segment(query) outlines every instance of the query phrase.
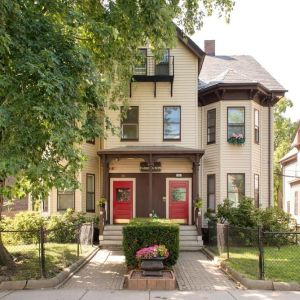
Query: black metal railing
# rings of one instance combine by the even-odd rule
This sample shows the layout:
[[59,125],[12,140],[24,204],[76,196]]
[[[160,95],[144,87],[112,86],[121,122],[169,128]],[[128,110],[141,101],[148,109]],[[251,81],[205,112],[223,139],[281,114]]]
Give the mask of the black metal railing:
[[235,269],[251,278],[262,279],[266,279],[278,281],[300,281],[300,267],[299,263],[300,255],[300,233],[298,230],[299,226],[289,232],[269,232],[263,231],[261,227],[255,228],[246,228],[224,224],[208,223],[208,243],[206,247],[217,255],[226,260],[229,265]]
[[146,77],[150,76],[154,77],[155,76],[159,77],[170,76],[170,77],[174,76],[174,56],[164,56],[163,59],[158,60],[153,56],[146,56],[144,62],[143,62],[138,65],[134,67],[134,76],[137,77]]

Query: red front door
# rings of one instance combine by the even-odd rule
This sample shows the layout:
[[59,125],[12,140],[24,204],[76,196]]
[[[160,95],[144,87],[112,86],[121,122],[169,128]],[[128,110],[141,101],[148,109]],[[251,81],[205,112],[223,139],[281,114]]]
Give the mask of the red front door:
[[127,180],[129,181],[114,181],[113,184],[113,222],[116,223],[125,223],[129,221],[133,216],[133,181]]
[[170,180],[169,183],[169,218],[179,223],[188,224],[189,218],[188,213],[189,203],[188,205],[189,199],[189,182],[190,181],[182,179],[184,180]]

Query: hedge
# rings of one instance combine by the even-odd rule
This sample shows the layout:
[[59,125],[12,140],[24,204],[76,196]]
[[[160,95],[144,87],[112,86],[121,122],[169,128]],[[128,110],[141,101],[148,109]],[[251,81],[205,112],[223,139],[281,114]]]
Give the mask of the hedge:
[[179,225],[170,222],[170,220],[153,218],[137,218],[131,220],[129,224],[123,227],[123,248],[125,256],[127,267],[134,268],[138,266],[138,263],[135,257],[137,251],[142,248],[157,244],[161,244],[165,245],[168,250],[170,255],[166,260],[165,263],[167,266],[171,266],[175,264],[178,258],[179,254]]

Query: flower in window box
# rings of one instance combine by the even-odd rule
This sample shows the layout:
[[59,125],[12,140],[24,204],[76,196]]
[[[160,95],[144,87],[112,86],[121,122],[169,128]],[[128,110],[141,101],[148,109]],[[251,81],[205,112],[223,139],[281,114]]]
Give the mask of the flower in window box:
[[243,144],[245,143],[245,139],[243,135],[244,134],[237,134],[233,133],[228,139],[228,143],[233,144]]

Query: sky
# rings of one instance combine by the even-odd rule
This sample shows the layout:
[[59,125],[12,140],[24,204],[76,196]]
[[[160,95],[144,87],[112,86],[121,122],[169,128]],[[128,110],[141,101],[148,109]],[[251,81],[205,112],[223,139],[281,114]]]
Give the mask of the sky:
[[231,16],[230,22],[228,25],[224,18],[219,18],[215,16],[205,18],[203,28],[191,37],[204,51],[204,40],[212,39],[216,40],[216,55],[239,55],[244,54],[251,55],[287,89],[286,97],[293,101],[294,107],[288,111],[286,115],[294,121],[300,120],[300,13],[300,0],[235,0],[235,6]]

